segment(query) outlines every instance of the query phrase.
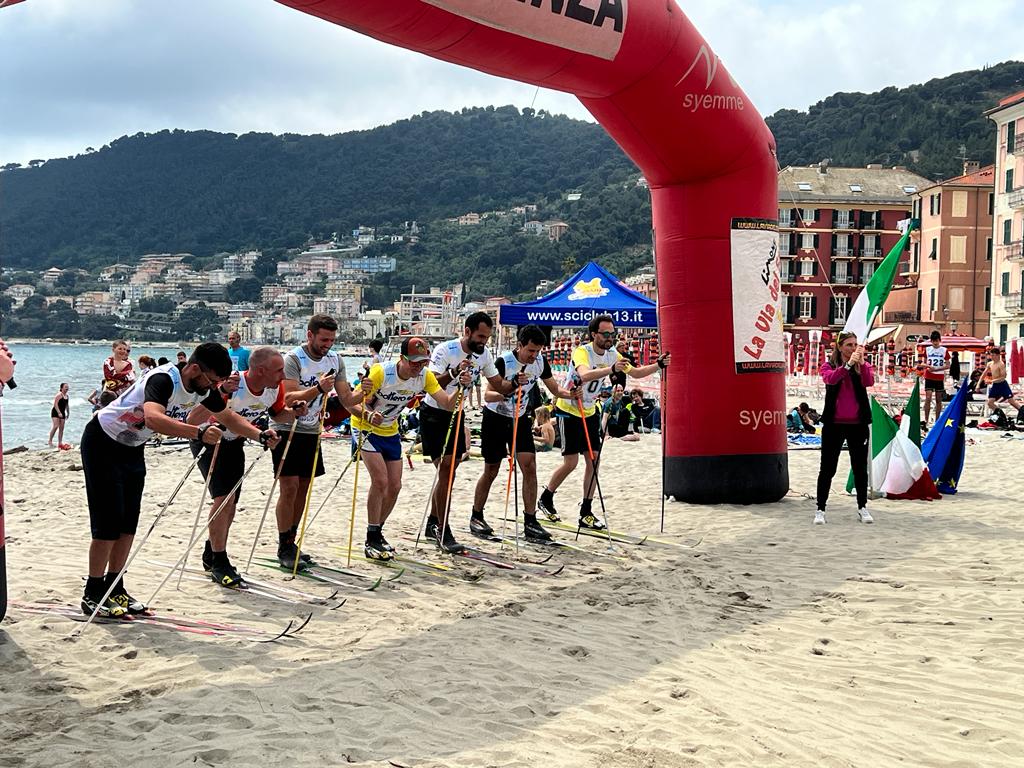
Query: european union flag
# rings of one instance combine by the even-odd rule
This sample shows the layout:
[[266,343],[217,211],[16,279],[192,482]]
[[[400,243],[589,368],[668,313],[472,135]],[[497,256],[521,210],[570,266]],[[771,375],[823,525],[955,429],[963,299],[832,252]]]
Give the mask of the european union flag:
[[928,465],[929,472],[941,494],[956,494],[964,462],[965,452],[965,424],[968,388],[966,376],[956,395],[943,411],[932,430],[928,433],[921,447],[923,457]]

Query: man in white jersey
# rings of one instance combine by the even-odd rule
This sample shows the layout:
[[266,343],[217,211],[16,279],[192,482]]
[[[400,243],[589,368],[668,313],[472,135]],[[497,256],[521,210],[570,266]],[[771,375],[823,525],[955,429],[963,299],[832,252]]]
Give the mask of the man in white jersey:
[[[226,549],[229,530],[235,515],[235,507],[242,491],[238,484],[245,472],[244,439],[228,429],[223,434],[212,476],[208,475],[214,448],[194,439],[190,445],[193,455],[200,456],[199,467],[204,477],[208,477],[212,502],[209,514],[218,513],[210,524],[202,558],[203,569],[209,572],[213,581],[225,587],[238,587],[243,580],[228,558]],[[262,423],[269,412],[280,424],[305,414],[306,404],[301,402],[297,408],[285,409],[285,391],[281,385],[284,373],[283,355],[271,347],[263,346],[254,350],[248,358],[248,369],[239,376],[237,389],[225,398],[227,407],[251,424]],[[201,424],[209,419],[211,414],[201,403],[189,414],[188,423]],[[264,443],[265,447],[274,448],[279,442],[279,434]]]
[[[333,388],[344,406],[350,411],[362,401],[362,393],[351,389],[348,383],[344,364],[339,355],[332,350],[338,327],[334,318],[324,314],[312,315],[307,327],[307,342],[285,355],[283,385],[287,407],[303,402],[309,403],[307,412],[297,418],[297,425],[280,476],[276,513],[279,539],[278,560],[282,567],[294,570],[297,551],[295,541],[313,471],[317,477],[324,474],[323,455],[319,452],[320,430],[320,414],[329,391]],[[274,471],[279,467],[287,442],[282,440],[273,451]],[[289,430],[290,423],[275,420],[273,425],[279,432]],[[313,559],[304,553],[301,559],[306,563]],[[315,471],[313,465],[314,456],[316,460]]]
[[[604,530],[605,524],[592,513],[592,501],[595,488],[593,463],[590,454],[598,461],[602,443],[600,417],[596,405],[604,379],[614,372],[623,372],[630,378],[643,378],[670,364],[670,355],[666,353],[659,356],[656,362],[643,367],[634,367],[613,348],[617,337],[612,316],[603,314],[593,318],[587,327],[591,342],[576,348],[572,353],[567,383],[582,385],[582,393],[579,399],[558,399],[555,408],[560,430],[563,462],[555,471],[541,495],[539,507],[553,522],[560,519],[554,505],[553,495],[564,481],[576,468],[580,453],[584,455],[586,463],[583,485],[584,494],[579,516],[579,527],[597,530]],[[590,449],[586,448],[588,436]]]
[[[443,552],[456,553],[466,550],[454,538],[447,520],[448,488],[453,469],[467,450],[465,430],[455,427],[454,410],[459,399],[454,398],[450,406],[446,407],[427,394],[420,407],[420,432],[425,456],[430,456],[439,471],[425,532],[426,537],[437,541]],[[433,351],[429,368],[449,396],[454,396],[461,385],[465,396],[476,371],[480,371],[496,392],[507,395],[527,379],[524,374],[518,381],[506,381],[499,375],[490,352],[486,347],[493,329],[493,320],[484,312],[474,312],[466,318],[463,336],[438,345]]]
[[145,606],[130,596],[122,582],[115,585],[110,597],[102,604],[98,603],[127,560],[137,527],[146,473],[143,445],[156,434],[199,440],[208,445],[216,444],[222,437],[221,428],[208,424],[199,426],[184,423],[190,412],[201,402],[217,421],[237,434],[252,439],[272,440],[277,436],[272,430],[260,431],[236,413],[225,409],[224,400],[215,388],[231,374],[231,363],[226,348],[214,342],[199,345],[179,371],[176,363],[168,363],[148,371],[127,390],[93,416],[83,432],[81,450],[92,533],[89,555],[89,573],[81,606],[85,615],[116,616],[145,611]]
[[397,421],[409,402],[419,395],[428,394],[445,408],[453,408],[455,396],[445,392],[427,366],[430,361],[430,347],[419,337],[403,339],[400,359],[372,365],[367,379],[370,383],[365,406],[357,406],[352,415],[352,450],[361,445],[360,453],[371,479],[371,486],[367,496],[367,529],[364,551],[365,556],[372,559],[388,560],[394,557],[394,548],[384,537],[382,528],[395,505],[401,487],[403,451]]
[[[538,380],[542,381],[554,398],[573,399],[581,394],[581,390],[569,390],[559,386],[554,379],[548,362],[541,353],[547,339],[542,329],[534,324],[521,327],[517,335],[518,348],[497,358],[495,364],[500,376],[507,381],[518,381],[520,372],[526,375],[526,381],[519,392],[503,395],[488,388],[484,396],[485,401],[481,431],[481,447],[485,466],[476,486],[470,521],[470,533],[483,537],[493,536],[494,531],[484,518],[484,509],[491,487],[511,449],[514,429],[516,442],[516,460],[523,474],[524,532],[527,538],[542,541],[550,540],[551,536],[536,520],[537,483],[536,464],[536,449],[533,440],[530,395]],[[517,397],[520,409],[516,412]]]

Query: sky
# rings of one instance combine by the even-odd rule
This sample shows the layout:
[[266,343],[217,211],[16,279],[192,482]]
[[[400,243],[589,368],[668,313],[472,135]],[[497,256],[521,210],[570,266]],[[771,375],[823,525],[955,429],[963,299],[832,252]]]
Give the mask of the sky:
[[[0,12],[0,164],[73,155],[125,135],[174,128],[242,132],[339,133],[387,124],[424,111],[510,104],[592,119],[573,96],[496,78],[387,45],[268,0],[29,0]],[[837,91],[875,91],[890,85],[904,86],[1008,60],[1024,60],[1024,37],[1012,28],[1020,20],[1023,0],[861,0],[853,2],[790,0],[678,0],[683,9],[763,115],[785,108],[802,110]]]

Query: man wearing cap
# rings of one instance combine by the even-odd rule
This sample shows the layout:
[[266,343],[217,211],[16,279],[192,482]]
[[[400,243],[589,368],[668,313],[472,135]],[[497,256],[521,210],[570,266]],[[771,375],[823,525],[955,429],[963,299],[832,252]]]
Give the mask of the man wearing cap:
[[394,547],[384,538],[382,527],[394,508],[401,487],[403,454],[398,427],[398,418],[411,400],[422,394],[431,395],[442,408],[449,409],[454,406],[454,397],[443,390],[433,372],[427,369],[431,352],[425,341],[415,336],[403,340],[399,360],[373,364],[366,379],[371,383],[366,395],[365,407],[356,407],[352,415],[352,443],[354,452],[358,448],[371,479],[371,485],[367,498],[367,530],[364,553],[369,559],[388,560],[394,556]]
[[446,406],[427,394],[420,408],[420,431],[425,455],[429,455],[438,469],[439,475],[431,502],[431,511],[424,535],[437,541],[443,552],[458,553],[466,549],[454,539],[447,521],[449,482],[460,459],[467,450],[465,430],[455,428],[454,421],[458,418],[452,412],[458,399],[454,396],[461,383],[463,390],[471,385],[475,373],[479,371],[488,382],[492,390],[504,396],[514,393],[517,386],[526,383],[527,377],[521,371],[515,379],[506,380],[499,374],[487,345],[493,331],[493,320],[486,312],[475,312],[466,317],[463,336],[438,345],[433,351],[430,363],[430,369],[453,402]]

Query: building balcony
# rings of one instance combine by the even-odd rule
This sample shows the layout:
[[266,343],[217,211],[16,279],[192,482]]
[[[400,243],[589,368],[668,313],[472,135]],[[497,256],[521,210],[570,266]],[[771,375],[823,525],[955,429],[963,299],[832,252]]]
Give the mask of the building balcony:
[[853,230],[857,229],[854,219],[845,219],[839,218],[836,222],[834,228],[838,230]]
[[850,248],[837,247],[832,254],[834,258],[848,258],[853,259],[856,255],[856,249]]
[[862,258],[882,258],[882,253],[881,249],[875,248],[866,248],[861,250],[861,254],[860,254]]
[[1014,243],[1003,245],[997,247],[997,255],[1002,259],[1008,261],[1020,261],[1024,260],[1024,242],[1019,241]]
[[831,278],[831,283],[835,285],[853,285],[858,283],[856,276],[851,274],[847,274],[845,275],[833,275]]
[[797,282],[798,275],[796,273],[788,272],[780,272],[780,278],[783,284],[791,284]]
[[1003,306],[1004,312],[1011,315],[1024,315],[1024,301],[1022,301],[1022,294],[1018,292],[1006,294],[1001,297]]
[[1020,155],[1024,154],[1024,132],[1015,134],[1012,147],[1008,148],[1007,146],[1007,142],[1002,142],[1000,146],[1004,149],[1008,149],[1009,152],[1013,154]]
[[1009,192],[1007,199],[1007,205],[1011,208],[1015,209],[1024,207],[1024,187],[1019,187]]
[[792,228],[796,226],[796,220],[791,218],[792,219],[778,219],[778,226],[784,228]]

